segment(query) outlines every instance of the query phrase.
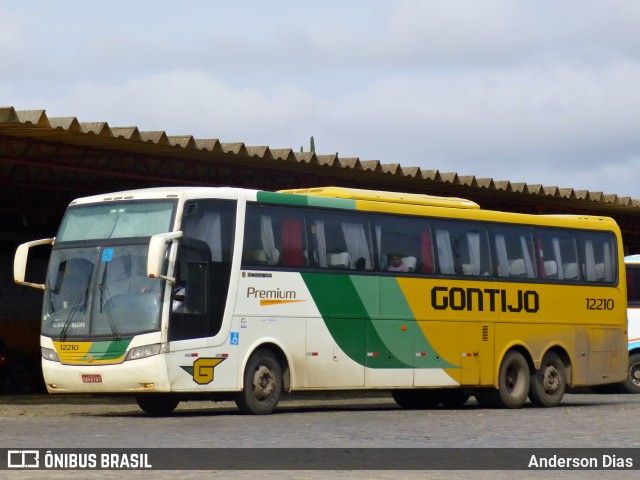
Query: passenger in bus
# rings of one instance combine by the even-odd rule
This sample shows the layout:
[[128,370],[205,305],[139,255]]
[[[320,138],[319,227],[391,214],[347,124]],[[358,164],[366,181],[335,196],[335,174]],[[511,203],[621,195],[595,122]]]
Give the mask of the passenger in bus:
[[397,272],[408,272],[409,270],[408,265],[404,264],[400,255],[393,254],[390,259],[390,263],[387,269],[388,271]]

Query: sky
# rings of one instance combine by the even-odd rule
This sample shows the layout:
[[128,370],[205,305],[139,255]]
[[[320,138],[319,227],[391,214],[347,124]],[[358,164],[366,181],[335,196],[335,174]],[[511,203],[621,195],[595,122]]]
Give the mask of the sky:
[[221,142],[307,151],[313,135],[317,154],[331,154],[487,178],[588,190],[640,198],[637,175],[640,170],[640,39],[637,33],[640,16],[638,0],[511,0],[343,0],[305,1],[129,0],[90,1],[0,0],[0,106],[12,106],[17,110],[44,109],[49,117],[77,117],[80,122],[106,121],[111,127],[136,126],[141,130],[163,130],[169,135],[192,135],[197,138],[218,138]]

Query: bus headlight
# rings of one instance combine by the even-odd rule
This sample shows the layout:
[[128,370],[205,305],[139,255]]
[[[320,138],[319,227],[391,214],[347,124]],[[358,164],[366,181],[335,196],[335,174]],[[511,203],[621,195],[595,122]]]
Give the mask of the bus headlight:
[[41,354],[43,359],[56,362],[59,362],[60,360],[57,353],[52,349],[41,347]]
[[145,358],[162,353],[169,353],[169,345],[166,343],[159,343],[155,344],[142,346],[132,348],[127,354],[126,361],[140,359]]

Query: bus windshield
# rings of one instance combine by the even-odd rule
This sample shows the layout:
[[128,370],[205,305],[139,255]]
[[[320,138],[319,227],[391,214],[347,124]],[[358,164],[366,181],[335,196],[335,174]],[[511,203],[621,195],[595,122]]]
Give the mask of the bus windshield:
[[159,329],[162,281],[147,277],[146,271],[148,248],[148,240],[152,235],[170,231],[174,214],[176,201],[113,202],[108,204],[75,206],[68,209],[61,224],[52,253],[45,289],[42,323],[42,334],[59,340],[101,337],[117,339]]
[[146,270],[148,244],[132,245],[102,246],[57,249],[53,251],[45,291],[42,334],[63,341],[68,338],[106,337],[116,339],[140,333],[159,329],[162,280],[147,277]]
[[56,237],[56,243],[75,241],[137,237],[149,237],[153,235],[169,231],[173,217],[175,205],[175,201],[168,201],[129,202],[112,202],[107,204],[93,205],[82,205],[69,208],[65,214]]

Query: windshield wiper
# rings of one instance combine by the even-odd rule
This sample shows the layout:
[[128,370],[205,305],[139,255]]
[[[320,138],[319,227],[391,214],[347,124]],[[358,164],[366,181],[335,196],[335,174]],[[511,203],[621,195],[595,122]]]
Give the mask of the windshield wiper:
[[68,329],[71,324],[72,320],[79,308],[81,299],[84,295],[84,300],[82,303],[84,311],[85,313],[87,308],[88,298],[89,282],[83,288],[80,293],[73,306],[70,313],[65,322],[61,331],[60,337],[60,341],[65,341],[67,337],[67,333]]
[[116,322],[112,314],[111,296],[106,284],[107,270],[108,264],[105,264],[101,283],[97,285],[100,293],[99,304],[99,313],[105,312],[114,340],[119,341],[120,337],[116,326]]

